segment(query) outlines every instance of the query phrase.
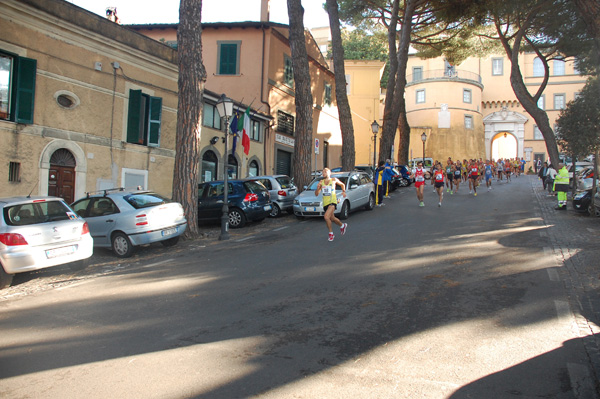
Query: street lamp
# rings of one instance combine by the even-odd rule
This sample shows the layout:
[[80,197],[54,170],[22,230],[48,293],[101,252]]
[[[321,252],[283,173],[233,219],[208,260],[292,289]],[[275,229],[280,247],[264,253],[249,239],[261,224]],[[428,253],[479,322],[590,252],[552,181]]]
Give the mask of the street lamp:
[[216,105],[216,108],[221,118],[225,118],[225,148],[223,157],[224,173],[224,200],[222,209],[221,226],[221,233],[218,240],[229,240],[229,235],[228,231],[229,223],[228,194],[228,147],[229,125],[229,119],[232,115],[233,111],[233,101],[222,94]]
[[425,165],[425,143],[427,139],[427,136],[425,132],[423,132],[421,136],[421,139],[423,143],[423,157],[422,159],[424,167]]
[[377,167],[376,162],[376,141],[378,132],[380,127],[378,123],[374,120],[372,124],[371,123],[372,134],[373,132],[374,147],[373,152],[374,150],[373,161],[373,169],[375,169]]

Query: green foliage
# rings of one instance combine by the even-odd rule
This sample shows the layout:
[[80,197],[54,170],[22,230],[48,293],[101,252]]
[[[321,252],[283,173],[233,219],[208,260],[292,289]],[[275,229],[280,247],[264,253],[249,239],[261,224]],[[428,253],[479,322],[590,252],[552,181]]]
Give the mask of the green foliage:
[[557,120],[557,126],[556,133],[559,145],[563,148],[564,151],[576,157],[581,157],[586,156],[600,149],[600,82],[599,78],[591,78],[583,89],[579,96],[564,109]]

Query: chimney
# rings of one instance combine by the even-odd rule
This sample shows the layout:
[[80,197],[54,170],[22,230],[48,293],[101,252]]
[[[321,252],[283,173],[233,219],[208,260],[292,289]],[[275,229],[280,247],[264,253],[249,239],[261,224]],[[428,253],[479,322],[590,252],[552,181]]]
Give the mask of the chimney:
[[260,22],[269,22],[270,18],[270,0],[261,0],[261,7]]

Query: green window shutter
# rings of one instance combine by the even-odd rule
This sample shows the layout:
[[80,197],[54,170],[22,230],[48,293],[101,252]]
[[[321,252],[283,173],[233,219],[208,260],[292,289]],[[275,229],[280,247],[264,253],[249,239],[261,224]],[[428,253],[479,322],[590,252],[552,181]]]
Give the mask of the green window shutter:
[[162,105],[162,98],[158,97],[149,97],[150,106],[149,107],[149,125],[148,146],[157,147],[160,145],[161,117]]
[[221,44],[220,49],[220,59],[219,74],[226,75],[233,75],[237,74],[237,44],[227,43],[229,44]]
[[128,122],[127,125],[127,143],[143,144],[143,130],[144,114],[142,98],[142,90],[130,90],[129,95]]
[[16,98],[15,121],[18,123],[22,123],[29,124],[33,123],[33,119],[35,92],[36,72],[37,61],[34,59],[19,57],[17,65]]

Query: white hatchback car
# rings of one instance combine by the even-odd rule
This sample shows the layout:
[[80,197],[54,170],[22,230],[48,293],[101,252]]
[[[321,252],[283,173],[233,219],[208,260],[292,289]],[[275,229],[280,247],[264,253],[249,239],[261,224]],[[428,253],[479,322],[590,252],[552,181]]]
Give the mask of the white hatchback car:
[[74,212],[61,198],[40,196],[36,197],[16,197],[0,199],[0,289],[9,286],[12,281],[13,274],[22,272],[31,271],[67,263],[81,261],[91,256],[93,252],[93,240],[89,231],[88,223]]
[[151,191],[129,190],[122,188],[100,190],[97,194],[88,193],[86,197],[74,202],[71,206],[76,213],[87,220],[96,247],[111,248],[115,255],[125,258],[131,256],[136,246],[153,243],[160,242],[165,246],[174,246],[187,228],[187,224],[182,205]]

